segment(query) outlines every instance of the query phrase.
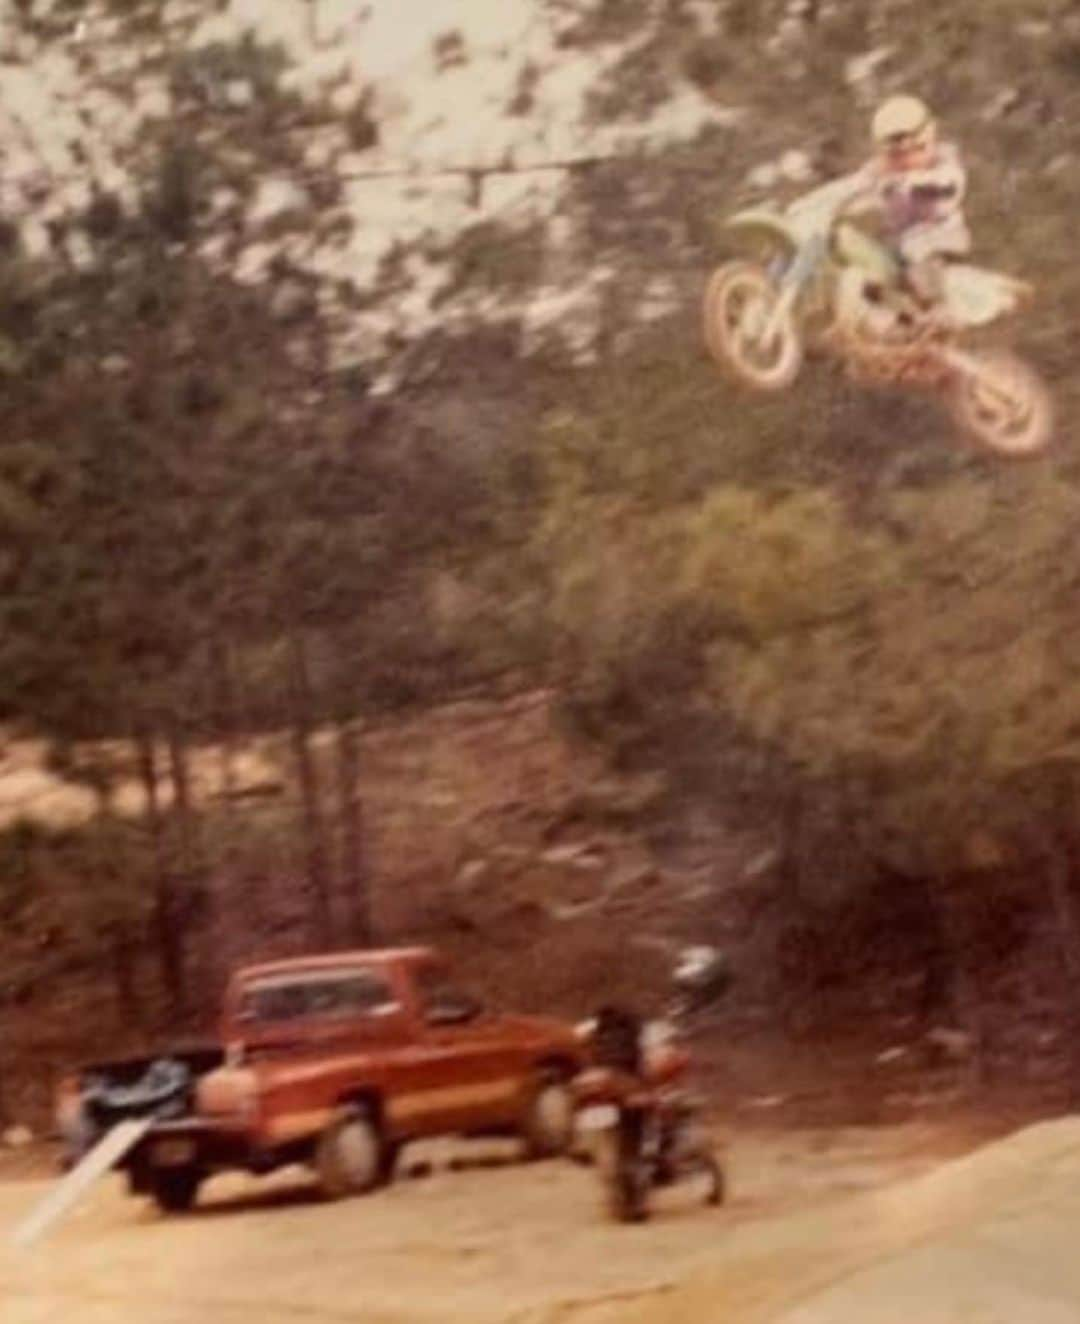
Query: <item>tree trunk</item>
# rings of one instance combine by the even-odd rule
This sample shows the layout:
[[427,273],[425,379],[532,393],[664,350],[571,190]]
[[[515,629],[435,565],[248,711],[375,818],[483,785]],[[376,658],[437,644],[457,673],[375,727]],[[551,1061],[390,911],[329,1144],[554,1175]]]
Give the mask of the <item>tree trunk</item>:
[[214,669],[218,711],[219,782],[222,824],[221,869],[227,901],[235,888],[237,823],[236,802],[238,783],[236,772],[237,743],[236,738],[236,704],[230,651],[226,642],[220,638],[212,645],[212,665]]
[[194,879],[201,854],[197,822],[193,811],[187,741],[185,736],[178,724],[174,722],[170,725],[168,738],[169,770],[173,793],[173,814],[178,831],[179,857],[182,876],[189,882]]
[[[205,869],[200,828],[192,797],[188,741],[180,722],[174,718],[168,725],[168,750],[169,772],[173,795],[172,819],[174,823],[178,865],[173,890],[173,926],[187,966],[192,929],[197,917],[212,931],[214,917],[209,911]],[[184,997],[177,1010],[182,1016],[188,1012],[190,1000],[185,978]]]
[[[234,956],[232,938],[263,918],[262,897],[253,890],[251,896],[240,892],[240,816],[237,809],[239,782],[236,769],[239,752],[237,702],[233,658],[227,639],[220,637],[213,642],[211,661],[217,713],[217,724],[220,813],[221,817],[220,852],[215,864],[214,895],[214,911],[216,920],[217,958],[228,965]],[[238,902],[243,910],[238,914]]]
[[1028,822],[1021,833],[1037,866],[1041,863],[1052,910],[1065,993],[1062,1022],[1066,1042],[1069,1098],[1072,1105],[1080,1104],[1080,927],[1074,890],[1075,881],[1080,874],[1080,838],[1072,825],[1077,801],[1073,771],[1067,764],[1052,769],[1050,818]]
[[312,899],[312,936],[318,947],[331,948],[334,940],[330,872],[323,819],[321,793],[317,765],[312,751],[313,705],[306,645],[302,630],[294,629],[290,636],[292,705],[293,709],[292,740],[301,799],[309,883]]
[[346,717],[339,720],[337,732],[337,759],[341,833],[341,871],[347,906],[351,939],[362,946],[370,944],[374,937],[371,908],[370,877],[365,849],[363,808],[358,789],[359,755],[359,736],[355,723]]
[[238,752],[237,733],[237,705],[232,656],[227,641],[218,638],[212,646],[212,661],[218,713],[218,734],[220,757],[221,789],[227,813],[232,817],[237,789],[236,762]]
[[124,1026],[140,1021],[140,1011],[136,987],[135,962],[135,946],[130,932],[126,924],[119,923],[112,926],[109,936],[111,955],[111,965],[118,1018]]
[[1047,853],[1047,878],[1065,984],[1064,1028],[1067,1046],[1069,1102],[1073,1107],[1080,1102],[1080,928],[1072,886],[1072,862],[1075,857],[1072,842],[1060,847],[1054,842]]
[[[965,876],[957,878],[941,878],[937,890],[942,928],[949,955],[952,1010],[959,1028],[971,1037],[973,1046],[970,1060],[975,1085],[981,1086],[991,1083],[991,1073],[987,1050],[986,1024],[976,974],[978,959],[968,921],[968,891],[973,881]],[[980,886],[977,878],[973,885]]]
[[152,924],[164,988],[176,1015],[183,1015],[186,1010],[186,989],[183,935],[178,922],[176,899],[165,846],[163,821],[160,804],[157,766],[154,739],[149,733],[142,733],[135,738],[137,761],[145,799],[145,814],[154,868],[154,900]]
[[[128,920],[121,915],[106,917],[97,930],[108,951],[118,1024],[125,1028],[141,1020],[135,978],[135,948]],[[95,785],[97,836],[95,842],[95,870],[103,884],[106,880],[111,887],[129,882],[128,863],[116,850],[108,829],[112,821],[113,789],[110,779],[106,779]],[[123,902],[114,897],[111,903],[122,907]]]

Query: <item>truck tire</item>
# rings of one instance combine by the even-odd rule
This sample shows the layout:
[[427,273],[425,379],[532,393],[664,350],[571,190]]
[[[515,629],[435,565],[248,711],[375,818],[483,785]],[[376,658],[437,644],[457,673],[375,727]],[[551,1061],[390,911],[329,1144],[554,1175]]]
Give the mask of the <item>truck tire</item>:
[[526,1156],[532,1160],[564,1156],[570,1151],[574,1137],[574,1100],[567,1081],[560,1075],[550,1072],[539,1073],[530,1091],[521,1130]]
[[196,1168],[152,1168],[148,1174],[148,1186],[152,1198],[163,1213],[181,1213],[189,1211],[195,1204],[204,1175]]
[[402,1142],[391,1142],[384,1139],[381,1152],[379,1180],[379,1184],[390,1184],[394,1180],[397,1173],[403,1147]]
[[316,1147],[314,1165],[320,1188],[325,1198],[333,1200],[366,1193],[374,1189],[387,1179],[387,1149],[377,1123],[364,1111],[356,1107],[339,1116],[323,1133]]

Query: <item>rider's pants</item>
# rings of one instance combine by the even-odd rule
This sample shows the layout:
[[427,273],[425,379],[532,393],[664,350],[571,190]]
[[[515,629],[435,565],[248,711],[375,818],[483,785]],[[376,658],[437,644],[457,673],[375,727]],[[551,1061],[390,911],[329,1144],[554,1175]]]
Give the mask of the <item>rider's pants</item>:
[[898,237],[896,247],[902,263],[905,281],[914,296],[925,306],[933,306],[944,297],[944,275],[947,262],[964,258],[971,250],[970,236],[963,222],[950,222],[945,224],[914,226]]

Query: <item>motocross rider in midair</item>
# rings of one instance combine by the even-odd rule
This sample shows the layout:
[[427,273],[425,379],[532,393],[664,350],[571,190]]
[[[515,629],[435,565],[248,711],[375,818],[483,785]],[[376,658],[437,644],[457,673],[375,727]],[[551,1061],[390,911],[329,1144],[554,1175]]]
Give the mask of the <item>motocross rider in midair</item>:
[[939,138],[936,122],[924,102],[912,96],[893,96],[882,103],[873,116],[871,130],[876,152],[866,164],[840,182],[850,185],[850,193],[841,210],[845,213],[875,209],[883,214],[886,236],[901,264],[905,293],[911,296],[916,314],[930,324],[944,320],[942,303],[946,262],[964,258],[971,250],[971,237],[963,210],[967,175],[957,146]]

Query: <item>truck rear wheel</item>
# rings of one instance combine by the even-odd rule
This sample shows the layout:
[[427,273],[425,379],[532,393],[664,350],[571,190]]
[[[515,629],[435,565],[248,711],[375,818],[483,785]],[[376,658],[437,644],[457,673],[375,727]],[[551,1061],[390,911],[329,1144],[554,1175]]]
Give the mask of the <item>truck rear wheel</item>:
[[379,1180],[381,1184],[390,1184],[396,1176],[403,1147],[402,1142],[391,1142],[384,1139],[381,1154]]
[[538,1076],[531,1092],[522,1124],[521,1132],[527,1157],[537,1159],[561,1156],[569,1152],[573,1142],[574,1128],[574,1103],[568,1082],[557,1074],[545,1073]]
[[314,1165],[321,1191],[328,1200],[366,1193],[376,1188],[387,1176],[387,1153],[379,1128],[368,1114],[358,1109],[352,1109],[341,1116],[326,1129],[316,1147]]
[[156,1168],[150,1170],[148,1183],[151,1196],[161,1211],[168,1213],[183,1213],[191,1209],[195,1203],[204,1175],[196,1168]]

